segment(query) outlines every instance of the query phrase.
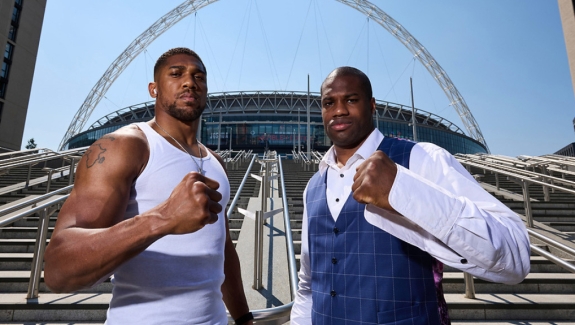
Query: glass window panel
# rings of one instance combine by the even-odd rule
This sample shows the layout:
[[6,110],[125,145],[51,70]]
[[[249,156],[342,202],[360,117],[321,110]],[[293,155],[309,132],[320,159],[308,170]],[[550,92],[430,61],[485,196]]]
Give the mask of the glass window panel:
[[4,57],[7,59],[11,60],[14,46],[10,43],[8,42],[6,45]]
[[2,65],[2,70],[0,72],[0,77],[7,79],[8,77],[9,72],[10,64],[4,61]]
[[12,17],[12,21],[16,23],[18,22],[20,14],[20,9],[16,7],[14,7],[13,10]]
[[17,28],[15,26],[11,25],[10,28],[9,32],[8,37],[10,40],[15,41],[16,39],[16,34]]

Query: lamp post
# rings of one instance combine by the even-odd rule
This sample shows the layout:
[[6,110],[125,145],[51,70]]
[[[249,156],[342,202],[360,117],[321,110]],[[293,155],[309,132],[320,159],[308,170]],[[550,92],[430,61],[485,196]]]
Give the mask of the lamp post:
[[220,150],[221,139],[221,135],[222,117],[221,109],[223,109],[220,106],[219,111],[219,117],[218,134],[218,140],[217,149],[218,153]]
[[298,153],[301,152],[301,146],[300,129],[300,109],[298,106],[298,117],[297,121],[298,121],[297,125],[298,137],[297,148]]
[[414,106],[413,88],[412,83],[412,79],[410,76],[411,99],[412,107],[412,124],[413,130],[412,128],[413,137],[413,141],[417,142],[417,139],[416,118]]
[[232,148],[232,127],[230,127],[232,126],[228,127],[229,132],[228,133],[229,149],[231,154]]

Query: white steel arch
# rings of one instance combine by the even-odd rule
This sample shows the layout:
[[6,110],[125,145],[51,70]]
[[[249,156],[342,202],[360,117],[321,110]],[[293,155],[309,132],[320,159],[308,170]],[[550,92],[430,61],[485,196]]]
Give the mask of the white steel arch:
[[[82,105],[76,113],[67,131],[60,144],[61,151],[70,138],[81,131],[96,106],[112,84],[131,62],[139,54],[155,39],[182,19],[202,8],[219,0],[187,0],[160,18],[130,44],[124,51],[110,66],[92,89]],[[489,149],[477,123],[462,96],[446,73],[427,50],[404,28],[396,21],[375,5],[366,0],[335,0],[357,10],[374,20],[402,43],[426,68],[443,90],[451,102],[451,104],[457,112],[470,136],[484,145],[489,153]]]
[[219,0],[187,0],[163,16],[159,19],[133,41],[113,62],[94,86],[89,93],[82,105],[74,116],[59,146],[59,150],[63,150],[65,145],[73,136],[81,131],[95,108],[112,84],[131,62],[135,58],[150,44],[163,33],[185,17],[210,4]]

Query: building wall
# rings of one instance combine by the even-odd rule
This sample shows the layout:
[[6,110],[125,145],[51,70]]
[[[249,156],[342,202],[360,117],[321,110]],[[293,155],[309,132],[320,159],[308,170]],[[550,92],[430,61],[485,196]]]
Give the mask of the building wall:
[[47,0],[0,0],[0,45],[4,51],[2,62],[2,69],[0,73],[0,147],[16,150],[20,149],[22,145],[22,139],[27,112],[43,20]]
[[575,94],[575,15],[574,0],[558,0],[560,15],[562,23],[563,31],[566,47],[574,91]]

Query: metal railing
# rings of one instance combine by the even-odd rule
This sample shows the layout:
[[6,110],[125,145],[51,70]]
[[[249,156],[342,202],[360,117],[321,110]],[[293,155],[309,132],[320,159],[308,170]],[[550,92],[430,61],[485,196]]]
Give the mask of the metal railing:
[[32,152],[29,154],[16,156],[16,157],[0,160],[0,175],[9,174],[11,170],[21,167],[28,167],[27,177],[24,182],[13,184],[9,191],[15,191],[27,188],[31,185],[38,185],[44,182],[42,178],[36,178],[34,184],[31,179],[32,173],[32,167],[41,163],[44,163],[44,167],[42,170],[48,174],[48,182],[52,181],[52,174],[61,170],[56,170],[45,166],[51,161],[62,159],[62,168],[66,167],[64,162],[69,161],[69,168],[70,182],[73,178],[73,174],[75,169],[75,165],[80,158],[82,154],[86,151],[87,147],[74,149],[58,153],[47,149],[40,149],[44,152],[38,152],[41,150],[27,150],[21,152]]
[[[278,156],[275,163],[277,163],[279,171],[279,180],[282,190],[282,206],[285,231],[285,236],[288,259],[288,265],[290,282],[290,296],[292,301],[284,305],[260,310],[253,310],[254,319],[259,323],[272,324],[282,324],[289,320],[291,310],[297,289],[297,268],[295,258],[289,212],[285,187],[283,171],[283,167],[281,163],[281,157]],[[263,219],[276,213],[275,210],[261,213],[261,219],[256,224],[256,234],[258,231],[260,227],[259,233],[263,235]],[[270,183],[262,181],[262,187],[269,186]],[[256,249],[256,254],[261,254],[263,250],[260,246],[260,249]],[[267,197],[262,197],[262,200],[267,200]],[[267,162],[268,166],[271,164]]]
[[[536,238],[544,243],[562,251],[575,257],[575,249],[565,245],[549,237],[539,233],[532,229],[527,228],[527,231],[529,235]],[[530,246],[532,251],[536,252],[537,254],[546,258],[552,262],[560,266],[570,272],[575,273],[575,265],[567,262],[563,259],[532,244]]]
[[252,159],[242,180],[231,203],[227,213],[228,220],[231,216],[239,198],[245,184],[252,168],[254,162],[257,156],[253,154]]
[[[499,168],[499,166],[494,166],[488,163],[484,164],[476,160],[467,160],[459,159],[460,163],[467,168],[473,167],[489,171],[494,174],[496,178],[497,190],[499,190],[498,175],[504,175],[510,180],[521,186],[525,212],[528,227],[533,227],[533,214],[531,206],[531,198],[529,190],[529,185],[538,185],[542,186],[544,191],[545,201],[549,201],[550,199],[549,189],[569,193],[575,195],[575,189],[566,188],[555,184],[565,180],[555,177],[546,175],[538,174],[534,172],[527,172],[529,175],[522,175],[524,171],[516,170],[510,170],[507,168]],[[575,186],[575,182],[568,181],[571,183]]]
[[246,151],[242,150],[235,152],[236,154],[233,158],[232,155],[235,151],[230,151],[229,159],[225,159],[226,167],[227,168],[229,163],[230,165],[231,163],[231,170],[237,170],[239,166],[239,164],[246,160],[248,156],[246,155]]
[[[37,234],[36,238],[30,277],[27,294],[27,299],[34,299],[38,297],[39,286],[49,226],[49,219],[52,214],[56,212],[64,201],[68,198],[69,194],[54,199],[39,206],[34,206],[39,202],[46,200],[57,195],[71,191],[73,184],[66,187],[38,197],[30,199],[13,206],[0,210],[0,227],[6,226],[24,218],[35,214],[39,214],[39,221]],[[16,214],[7,217],[7,215],[18,210],[24,210]],[[30,209],[25,209],[30,206]]]
[[[64,188],[25,201],[10,207],[0,210],[0,227],[6,226],[25,217],[36,214],[40,216],[29,285],[28,289],[27,298],[38,298],[38,289],[48,229],[48,221],[50,217],[61,205],[70,194],[55,198],[38,206],[36,204],[55,196],[69,193],[74,185],[70,185]],[[282,194],[283,211],[289,272],[291,297],[292,301],[281,306],[258,310],[252,310],[255,320],[261,323],[279,324],[288,320],[297,288],[297,272],[287,198],[285,187],[282,161],[281,157],[275,158],[272,152],[267,152],[265,158],[269,161],[261,166],[268,172],[261,174],[271,176],[271,164],[277,163],[278,169],[278,179],[281,186]],[[461,163],[513,177],[524,178],[528,181],[539,185],[552,187],[575,195],[575,191],[534,179],[530,177],[504,170],[498,170],[494,167],[465,161]],[[532,244],[531,249],[536,253],[571,272],[575,273],[575,266],[565,261],[559,257]],[[528,234],[575,257],[575,250],[532,229],[527,228]],[[252,159],[227,213],[227,217],[230,217],[235,207],[252,168],[254,162],[258,155],[251,155]],[[472,276],[464,272],[465,290],[465,297],[470,298],[475,298],[475,290]],[[262,202],[268,200],[270,191],[264,191],[263,188],[270,186],[270,177],[262,182]],[[265,219],[265,213],[275,212],[267,210],[267,206],[262,204],[262,220]],[[31,208],[9,217],[5,217],[9,214],[27,207]],[[298,157],[305,160],[305,154]],[[255,253],[261,255],[261,249]],[[256,225],[263,225],[262,221]],[[243,153],[242,158],[247,154]]]
[[[262,324],[282,324],[290,319],[289,317],[297,289],[297,271],[287,199],[285,188],[283,170],[281,162],[281,157],[271,158],[275,156],[273,152],[266,152],[265,157],[257,160],[262,164],[259,176],[252,176],[261,181],[261,194],[262,204],[261,211],[256,211],[255,215],[250,217],[255,217],[254,273],[253,288],[257,290],[262,288],[263,246],[263,235],[264,220],[268,217],[272,216],[279,212],[283,212],[286,244],[288,259],[288,265],[290,282],[291,302],[280,306],[265,309],[253,310],[251,311],[254,316],[255,321]],[[282,208],[274,211],[268,211],[267,201],[271,196],[270,194],[271,182],[279,176],[282,192]],[[230,218],[235,207],[252,168],[254,162],[257,156],[253,155],[250,163],[231,204],[228,211],[228,218]],[[274,163],[278,166],[279,174],[274,176],[272,173]],[[228,314],[229,321],[234,321],[229,314]],[[238,211],[247,215],[248,211]]]
[[[498,176],[503,175],[521,186],[528,234],[537,239],[552,247],[562,251],[575,257],[575,251],[574,249],[538,232],[534,228],[533,211],[531,207],[531,196],[529,190],[529,185],[539,185],[543,187],[544,197],[545,201],[550,201],[549,189],[560,191],[571,194],[575,194],[575,190],[557,185],[556,183],[561,183],[570,186],[575,185],[575,182],[570,181],[550,175],[535,172],[535,168],[541,168],[544,172],[548,167],[541,164],[550,162],[529,158],[534,161],[529,162],[525,160],[515,160],[510,158],[487,155],[457,155],[459,162],[470,171],[471,166],[485,171],[488,171],[495,175],[496,189],[500,191],[500,186]],[[575,266],[562,258],[535,245],[530,244],[530,249],[537,254],[556,264],[570,272],[575,273]],[[473,278],[470,274],[464,273],[465,289],[465,298],[475,299],[475,292]],[[530,167],[532,171],[528,170]]]

